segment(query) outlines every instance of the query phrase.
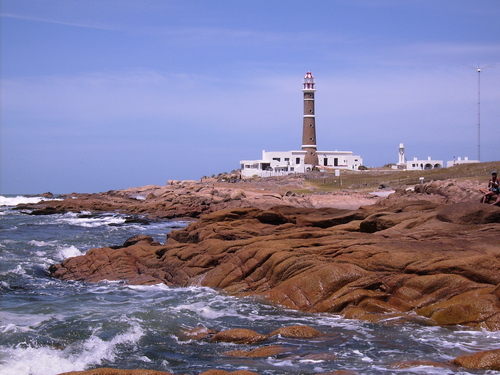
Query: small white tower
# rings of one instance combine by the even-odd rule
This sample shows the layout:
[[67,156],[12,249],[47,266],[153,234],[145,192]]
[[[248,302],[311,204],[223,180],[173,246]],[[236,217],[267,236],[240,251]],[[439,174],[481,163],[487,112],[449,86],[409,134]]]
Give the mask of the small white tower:
[[404,145],[405,144],[401,143],[399,145],[399,157],[397,165],[402,165],[406,164],[405,153]]

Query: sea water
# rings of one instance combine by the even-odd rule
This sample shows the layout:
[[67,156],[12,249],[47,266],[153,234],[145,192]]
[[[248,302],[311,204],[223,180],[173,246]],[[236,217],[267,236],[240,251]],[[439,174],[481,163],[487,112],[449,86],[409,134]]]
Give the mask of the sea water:
[[[13,205],[34,198],[0,197],[0,374],[18,375],[50,375],[99,367],[155,369],[180,374],[198,374],[210,368],[229,371],[248,370],[263,374],[314,374],[339,370],[353,370],[360,374],[491,374],[500,372],[417,366],[397,370],[390,365],[399,361],[427,360],[445,362],[462,355],[483,350],[500,348],[500,333],[460,327],[439,327],[392,320],[376,324],[344,319],[333,314],[309,314],[281,308],[250,298],[235,298],[217,290],[202,287],[134,286],[119,282],[88,283],[58,280],[48,276],[48,267],[69,257],[81,255],[92,248],[122,244],[128,238],[137,234],[147,234],[163,244],[168,232],[188,223],[172,221],[155,222],[148,225],[126,224],[124,216],[113,213],[98,215],[60,214],[36,217],[13,209]],[[216,330],[247,328],[265,334],[282,327],[300,324],[310,325],[325,334],[321,337],[306,340],[276,337],[253,346],[185,339],[183,330],[201,326]],[[237,358],[224,355],[228,351],[240,349],[246,350],[267,345],[281,345],[286,351],[278,355],[262,358]]]

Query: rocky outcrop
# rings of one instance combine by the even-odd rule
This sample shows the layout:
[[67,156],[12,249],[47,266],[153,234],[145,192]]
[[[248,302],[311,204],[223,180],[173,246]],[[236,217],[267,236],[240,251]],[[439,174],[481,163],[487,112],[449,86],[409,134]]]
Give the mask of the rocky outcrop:
[[233,295],[253,295],[286,307],[305,311],[337,313],[347,317],[372,321],[394,318],[427,320],[428,324],[452,325],[460,324],[494,330],[500,330],[500,219],[500,208],[475,202],[442,204],[427,194],[399,191],[376,204],[362,207],[354,211],[332,208],[319,209],[278,206],[265,210],[251,207],[227,209],[206,214],[184,229],[173,231],[164,245],[154,246],[144,241],[118,249],[91,249],[86,255],[69,259],[50,268],[51,275],[66,280],[126,280],[130,283],[149,284],[160,282],[180,286],[199,285],[221,289]]
[[356,209],[363,205],[374,204],[378,198],[372,195],[357,193],[333,193],[325,195],[308,195],[286,192],[282,194],[269,192],[261,190],[243,190],[237,187],[217,187],[212,184],[189,181],[170,181],[167,186],[147,186],[103,193],[93,194],[72,194],[60,200],[45,201],[35,204],[19,205],[17,209],[26,211],[33,215],[46,215],[70,212],[118,212],[131,215],[144,216],[151,219],[197,218],[204,214],[230,208],[251,207],[266,209],[278,205],[284,205],[315,208],[329,206]]

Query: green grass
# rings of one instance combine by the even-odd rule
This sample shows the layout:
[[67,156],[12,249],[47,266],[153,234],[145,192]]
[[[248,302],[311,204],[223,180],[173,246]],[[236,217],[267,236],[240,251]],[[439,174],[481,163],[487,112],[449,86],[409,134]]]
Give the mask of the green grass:
[[392,188],[403,187],[420,183],[420,178],[423,178],[423,182],[452,179],[478,181],[486,183],[490,177],[492,170],[500,171],[500,161],[495,162],[464,164],[448,168],[444,168],[433,170],[411,171],[403,171],[387,169],[373,169],[365,171],[354,171],[342,170],[340,176],[336,177],[333,172],[313,173],[306,175],[306,179],[307,185],[316,190],[323,191],[332,191],[345,190],[362,191],[366,189],[370,189],[377,188],[382,185]]

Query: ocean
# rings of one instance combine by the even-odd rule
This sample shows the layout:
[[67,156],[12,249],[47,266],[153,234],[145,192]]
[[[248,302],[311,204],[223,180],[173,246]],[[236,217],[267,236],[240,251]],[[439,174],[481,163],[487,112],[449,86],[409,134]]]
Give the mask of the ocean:
[[[121,244],[135,234],[147,234],[163,244],[168,232],[188,224],[176,221],[153,222],[148,225],[125,223],[125,216],[114,213],[95,215],[63,214],[44,216],[34,216],[12,209],[15,204],[40,199],[21,197],[0,197],[0,373],[8,375],[49,375],[101,367],[154,369],[179,374],[198,374],[211,368],[229,371],[248,370],[263,374],[317,374],[339,370],[351,370],[362,374],[496,374],[500,372],[418,366],[398,370],[390,365],[400,361],[426,360],[444,362],[461,355],[500,347],[500,332],[491,332],[461,327],[441,327],[421,325],[394,319],[376,324],[346,319],[330,314],[310,314],[281,308],[249,298],[237,298],[209,288],[200,287],[134,286],[119,282],[86,283],[61,281],[48,276],[48,267],[69,257],[85,254],[89,249]],[[283,326],[306,324],[324,333],[321,337],[306,340],[277,337],[253,346],[190,340],[181,335],[185,329],[201,326],[216,330],[246,328],[266,334]],[[267,345],[281,345],[286,352],[267,358],[240,358],[225,356],[225,352],[241,349],[246,350]]]

